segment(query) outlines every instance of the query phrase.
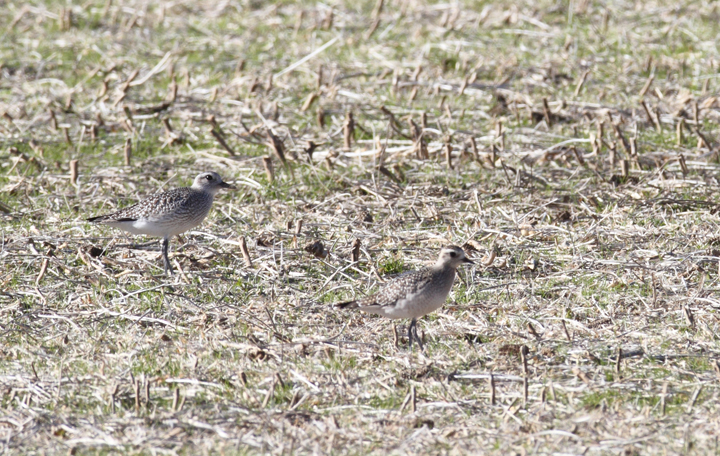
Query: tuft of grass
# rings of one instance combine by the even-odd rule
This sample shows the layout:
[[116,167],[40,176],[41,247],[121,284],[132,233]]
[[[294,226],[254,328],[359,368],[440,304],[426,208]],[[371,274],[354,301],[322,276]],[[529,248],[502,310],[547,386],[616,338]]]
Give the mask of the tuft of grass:
[[385,274],[390,275],[402,273],[405,269],[404,262],[402,258],[396,256],[392,256],[387,258],[378,265],[378,272],[381,274]]

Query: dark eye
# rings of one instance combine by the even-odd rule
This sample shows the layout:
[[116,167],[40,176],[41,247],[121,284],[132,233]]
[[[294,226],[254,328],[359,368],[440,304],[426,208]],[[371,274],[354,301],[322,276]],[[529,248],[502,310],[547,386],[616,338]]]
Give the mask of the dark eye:
[[206,178],[208,181],[212,181],[213,179],[212,175],[207,175]]
[[457,253],[453,251],[454,252],[450,252],[450,256],[453,258],[455,258],[457,255]]

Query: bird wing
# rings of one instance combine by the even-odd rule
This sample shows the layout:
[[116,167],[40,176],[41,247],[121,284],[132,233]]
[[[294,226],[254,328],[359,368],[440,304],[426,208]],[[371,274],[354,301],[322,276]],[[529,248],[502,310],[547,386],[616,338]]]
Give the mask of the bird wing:
[[191,195],[187,188],[177,188],[157,194],[151,196],[146,199],[127,207],[112,213],[87,219],[88,221],[96,223],[111,222],[132,222],[142,218],[146,218],[146,214],[151,213],[153,220],[162,218],[165,214],[174,212],[177,207],[184,205],[187,200]]
[[154,207],[153,212],[153,219],[161,219],[165,215],[171,213],[175,213],[178,208],[185,206],[187,202],[193,195],[189,188],[177,188],[159,194],[145,200]]
[[402,274],[386,284],[376,293],[363,299],[357,300],[357,305],[359,308],[368,307],[382,307],[395,305],[400,300],[405,299],[422,291],[432,280],[432,275],[428,273],[428,267],[423,269],[412,271]]

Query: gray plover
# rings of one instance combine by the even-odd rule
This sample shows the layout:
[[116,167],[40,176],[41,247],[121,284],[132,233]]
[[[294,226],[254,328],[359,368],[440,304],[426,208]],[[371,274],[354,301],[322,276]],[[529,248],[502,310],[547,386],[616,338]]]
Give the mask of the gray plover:
[[410,349],[414,339],[423,351],[423,345],[417,333],[416,323],[417,319],[438,309],[443,305],[453,284],[457,268],[463,263],[475,263],[464,255],[463,248],[452,246],[443,247],[435,264],[413,271],[402,274],[382,287],[377,293],[361,299],[335,304],[340,308],[356,308],[364,312],[381,315],[393,319],[411,318],[411,322],[408,328],[408,336]]
[[165,273],[172,273],[172,267],[169,261],[168,252],[169,240],[174,236],[180,234],[197,226],[205,219],[211,207],[215,194],[222,188],[234,189],[235,187],[224,182],[220,176],[214,172],[199,173],[192,186],[177,188],[153,195],[133,205],[110,214],[90,218],[86,219],[93,223],[102,224],[121,229],[134,234],[141,234],[163,238],[162,247]]

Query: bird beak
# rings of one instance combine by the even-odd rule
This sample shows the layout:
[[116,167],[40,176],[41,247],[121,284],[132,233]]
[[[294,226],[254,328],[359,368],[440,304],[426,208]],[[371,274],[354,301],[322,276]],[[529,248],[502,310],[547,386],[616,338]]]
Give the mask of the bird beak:
[[225,182],[222,182],[219,186],[222,188],[232,189],[236,189],[236,187],[232,185]]
[[475,264],[475,262],[470,259],[466,257],[463,260],[464,264],[465,263]]

